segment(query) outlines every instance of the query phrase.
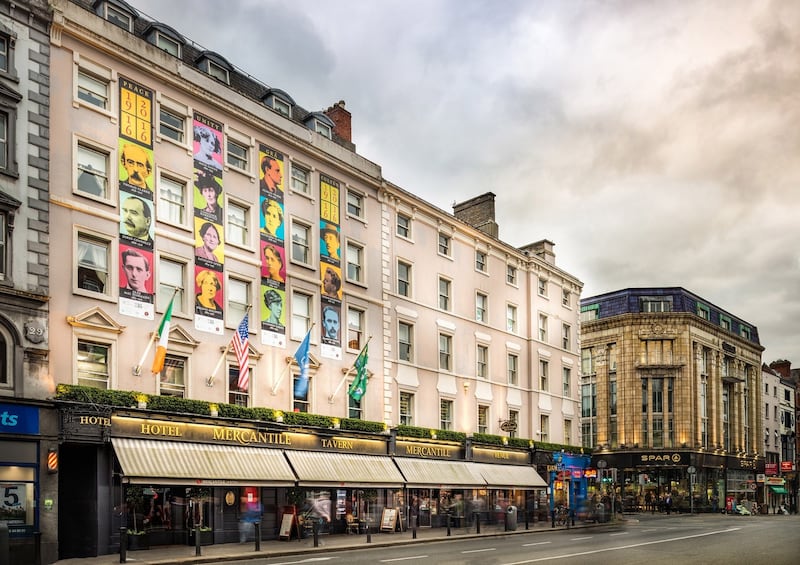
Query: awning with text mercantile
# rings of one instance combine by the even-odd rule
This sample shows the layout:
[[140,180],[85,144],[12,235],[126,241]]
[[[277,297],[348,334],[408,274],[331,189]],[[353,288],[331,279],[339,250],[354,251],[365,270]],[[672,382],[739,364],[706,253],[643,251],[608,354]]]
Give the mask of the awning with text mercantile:
[[454,488],[486,488],[486,481],[480,472],[476,463],[460,461],[436,460],[431,460],[401,457],[396,457],[395,461],[406,480],[406,486],[412,488],[422,488],[426,487],[439,488],[449,487]]
[[486,481],[488,487],[522,489],[546,488],[547,484],[533,467],[529,466],[515,465],[497,465],[486,463],[474,463],[483,477]]
[[234,446],[121,438],[112,438],[112,444],[120,464],[124,477],[132,483],[182,484],[191,485],[291,486],[295,484],[296,478],[284,455],[282,450],[244,446]]
[[404,481],[402,476],[390,457],[378,455],[367,455],[347,453],[336,453],[286,450],[286,456],[295,472],[300,486],[338,486],[376,488],[402,488]]

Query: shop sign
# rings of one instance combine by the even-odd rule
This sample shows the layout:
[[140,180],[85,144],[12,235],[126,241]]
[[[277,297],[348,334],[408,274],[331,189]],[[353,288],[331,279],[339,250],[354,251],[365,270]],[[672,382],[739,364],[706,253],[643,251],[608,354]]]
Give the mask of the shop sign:
[[784,486],[785,484],[785,479],[781,477],[767,477],[765,481],[765,485],[768,486]]
[[782,472],[789,472],[794,471],[794,462],[792,461],[781,461],[780,467]]
[[765,466],[765,474],[768,475],[774,476],[778,474],[778,464],[776,463],[766,463]]
[[529,463],[529,456],[528,452],[473,447],[472,452],[472,460],[476,462],[500,463],[519,464],[524,465]]
[[575,479],[580,479],[582,475],[582,470],[580,469],[575,469],[577,470],[572,470],[572,478]]
[[39,410],[35,407],[0,403],[0,433],[16,434],[35,435],[39,433]]
[[266,430],[259,428],[244,428],[150,419],[134,418],[114,415],[111,419],[112,432],[114,436],[132,437],[142,439],[155,439],[189,441],[227,445],[242,445],[260,447],[279,447],[287,449],[304,449],[348,453],[375,454],[386,455],[387,449],[385,441],[339,437],[328,437],[296,432]]
[[759,483],[764,483],[765,481],[765,474],[761,473],[760,473],[756,475],[756,482]]
[[683,453],[644,453],[640,455],[640,463],[644,465],[678,465],[683,464]]
[[462,449],[456,446],[439,444],[405,441],[396,441],[396,454],[401,456],[416,457],[428,459],[443,459],[452,460],[462,459]]
[[584,470],[584,477],[587,478],[597,478],[597,469],[588,469]]

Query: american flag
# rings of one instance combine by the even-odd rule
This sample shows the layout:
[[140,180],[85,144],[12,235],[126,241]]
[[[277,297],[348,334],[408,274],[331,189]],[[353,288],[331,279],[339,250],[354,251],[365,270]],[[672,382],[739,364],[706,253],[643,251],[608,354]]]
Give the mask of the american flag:
[[249,352],[248,348],[249,338],[249,313],[246,313],[243,319],[239,325],[233,339],[233,347],[236,354],[239,369],[238,388],[241,391],[247,391],[249,386]]

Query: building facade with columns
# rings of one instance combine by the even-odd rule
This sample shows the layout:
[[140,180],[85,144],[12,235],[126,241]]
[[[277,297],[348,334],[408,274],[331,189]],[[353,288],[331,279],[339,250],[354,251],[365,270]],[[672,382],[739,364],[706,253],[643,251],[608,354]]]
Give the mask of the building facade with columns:
[[761,440],[762,422],[761,347],[756,327],[681,287],[631,288],[581,299],[581,357],[582,421],[584,445],[594,448],[593,461],[605,460],[608,468],[618,469],[616,489],[628,506],[644,506],[671,497],[672,506],[687,510],[716,510],[733,500],[755,500],[759,486],[756,475],[764,472],[764,447]]

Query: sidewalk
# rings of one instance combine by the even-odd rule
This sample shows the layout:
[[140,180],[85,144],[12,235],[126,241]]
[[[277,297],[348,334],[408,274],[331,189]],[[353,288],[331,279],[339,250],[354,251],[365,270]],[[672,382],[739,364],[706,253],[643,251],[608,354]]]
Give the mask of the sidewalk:
[[[127,552],[127,562],[139,565],[183,565],[197,563],[210,563],[288,555],[311,554],[324,551],[339,550],[364,547],[368,542],[368,537],[364,534],[319,535],[319,546],[314,548],[313,538],[299,540],[293,539],[289,541],[265,540],[260,543],[260,551],[255,552],[255,542],[220,544],[201,547],[201,556],[196,556],[196,548],[184,545],[160,546],[145,550]],[[412,531],[389,533],[372,533],[369,537],[369,545],[375,547],[435,541],[444,541],[457,539],[511,535],[526,533],[551,531],[551,522],[537,522],[526,530],[524,522],[520,523],[515,531],[506,532],[502,525],[481,525],[481,533],[477,535],[475,525],[470,528],[451,528],[451,536],[447,537],[447,528],[421,528],[416,531],[416,540]],[[69,559],[57,561],[57,565],[110,565],[120,563],[119,554],[111,554],[98,557]],[[595,524],[583,524],[576,521],[574,528],[590,527]]]

